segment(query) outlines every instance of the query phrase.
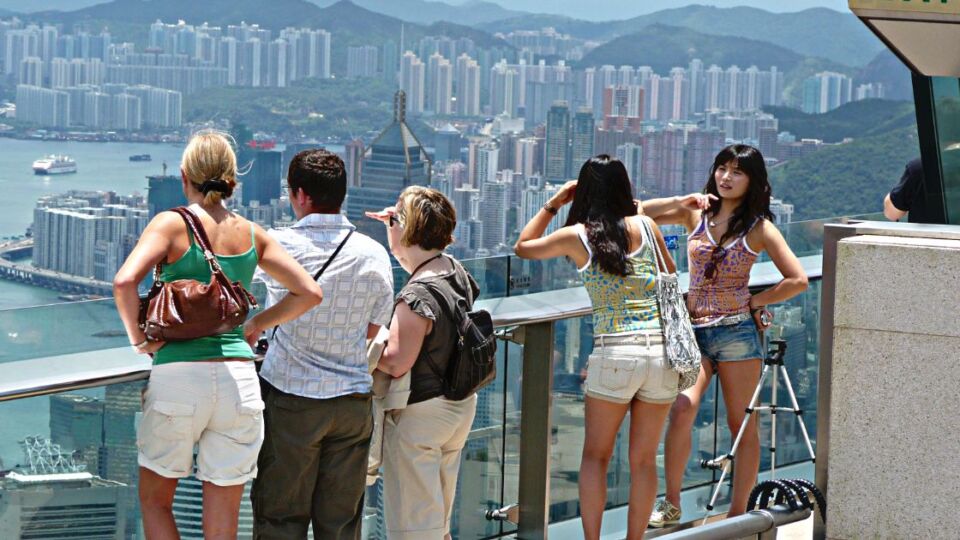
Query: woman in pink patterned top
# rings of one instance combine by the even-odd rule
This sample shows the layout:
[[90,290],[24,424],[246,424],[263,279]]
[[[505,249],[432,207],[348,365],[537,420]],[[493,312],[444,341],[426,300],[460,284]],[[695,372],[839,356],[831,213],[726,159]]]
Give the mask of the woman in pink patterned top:
[[[690,285],[687,302],[704,362],[697,383],[679,395],[672,407],[665,445],[666,498],[657,503],[650,522],[655,527],[678,523],[680,519],[680,488],[690,452],[692,427],[703,395],[713,374],[717,373],[723,392],[732,437],[739,429],[759,378],[763,358],[758,331],[769,327],[772,317],[765,306],[790,299],[807,289],[807,278],[800,263],[774,224],[769,209],[771,191],[763,158],[758,149],[745,145],[732,145],[723,149],[716,157],[703,193],[645,201],[642,210],[659,224],[683,224],[690,232],[688,243]],[[760,460],[759,437],[754,414],[738,448],[729,517],[745,512],[747,499],[756,479]],[[750,271],[761,251],[765,251],[784,277],[779,283],[752,296],[748,287]]]

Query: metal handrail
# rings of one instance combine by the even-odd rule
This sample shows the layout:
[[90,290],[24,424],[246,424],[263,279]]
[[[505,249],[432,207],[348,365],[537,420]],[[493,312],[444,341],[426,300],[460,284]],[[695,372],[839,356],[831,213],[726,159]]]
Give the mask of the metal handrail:
[[767,532],[781,526],[805,520],[811,515],[811,509],[805,508],[793,511],[786,505],[778,505],[768,509],[754,510],[741,515],[658,537],[658,540],[729,540],[753,536]]
[[[477,305],[491,312],[495,328],[502,329],[552,322],[589,315],[591,311],[590,299],[582,286],[494,299],[480,300]],[[129,370],[112,369],[109,375],[94,369],[83,371],[78,377],[60,382],[45,381],[29,386],[0,389],[0,402],[101,386],[148,379],[150,371],[144,369],[143,362],[131,362]],[[751,288],[767,287],[780,280],[772,263],[760,263],[762,270],[750,283]],[[821,277],[819,256],[801,257],[810,280],[814,281]],[[126,347],[111,350],[118,354],[126,354],[136,358]],[[686,272],[681,275],[681,282],[686,282]]]

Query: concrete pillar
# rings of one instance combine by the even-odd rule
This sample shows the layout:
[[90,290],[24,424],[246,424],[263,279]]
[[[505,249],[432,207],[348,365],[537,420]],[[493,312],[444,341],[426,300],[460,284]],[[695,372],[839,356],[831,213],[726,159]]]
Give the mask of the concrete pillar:
[[859,231],[837,243],[834,296],[823,300],[825,311],[833,304],[833,328],[823,328],[824,334],[832,331],[833,342],[829,376],[829,420],[826,463],[828,482],[828,519],[826,537],[832,539],[877,538],[955,538],[960,478],[960,417],[958,403],[960,385],[960,228],[916,229],[909,233],[906,228],[888,224],[888,233]]

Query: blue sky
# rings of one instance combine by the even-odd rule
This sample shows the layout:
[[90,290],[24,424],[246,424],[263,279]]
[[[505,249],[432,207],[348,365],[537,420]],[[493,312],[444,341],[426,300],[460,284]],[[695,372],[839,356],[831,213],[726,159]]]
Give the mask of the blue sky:
[[847,11],[847,0],[702,0],[695,2],[687,0],[597,0],[593,1],[575,0],[552,0],[548,2],[541,0],[491,0],[507,8],[531,12],[554,13],[589,20],[606,20],[627,18],[664,9],[680,7],[692,4],[714,5],[720,7],[750,6],[777,12],[792,12],[815,7],[825,7],[841,11]]

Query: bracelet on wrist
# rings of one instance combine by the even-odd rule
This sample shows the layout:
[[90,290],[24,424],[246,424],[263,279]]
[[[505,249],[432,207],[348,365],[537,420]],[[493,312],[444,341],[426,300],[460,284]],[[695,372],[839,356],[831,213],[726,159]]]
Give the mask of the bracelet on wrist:
[[144,340],[139,343],[133,344],[130,345],[135,349],[140,349],[148,345],[150,341],[149,340],[149,339],[145,337]]
[[542,209],[546,211],[552,215],[555,216],[559,213],[557,208],[553,206],[548,202],[543,205]]

